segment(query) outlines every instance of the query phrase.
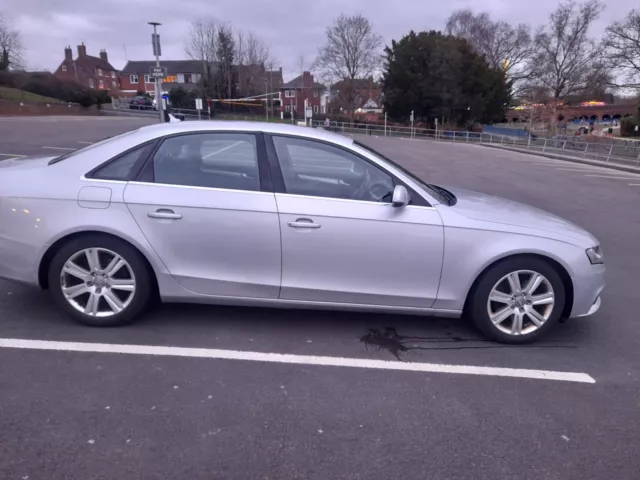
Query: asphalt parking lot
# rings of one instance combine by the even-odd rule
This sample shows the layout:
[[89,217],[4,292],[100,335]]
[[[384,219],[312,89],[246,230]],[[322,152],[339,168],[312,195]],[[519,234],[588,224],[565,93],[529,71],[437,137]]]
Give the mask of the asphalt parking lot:
[[[363,314],[173,305],[161,307],[131,327],[104,330],[77,326],[56,311],[46,293],[0,281],[0,480],[8,479],[391,479],[640,479],[640,322],[637,314],[640,224],[640,175],[478,146],[415,140],[362,137],[358,138],[433,183],[476,190],[537,206],[584,226],[600,239],[607,259],[607,284],[601,310],[591,318],[571,320],[533,346],[509,347],[486,342],[463,320]],[[25,155],[56,155],[151,122],[145,119],[101,117],[93,118],[0,119],[0,160]],[[373,368],[378,359],[414,365],[447,365],[580,373],[595,383],[545,379]],[[122,345],[197,348],[236,352],[235,359],[117,353]],[[325,366],[302,362],[261,362],[259,354],[289,354],[304,359],[322,357],[363,360],[361,367]],[[48,341],[47,349],[20,348],[5,339]],[[106,344],[106,353],[76,351],[88,343]],[[386,331],[393,341],[380,342]]]

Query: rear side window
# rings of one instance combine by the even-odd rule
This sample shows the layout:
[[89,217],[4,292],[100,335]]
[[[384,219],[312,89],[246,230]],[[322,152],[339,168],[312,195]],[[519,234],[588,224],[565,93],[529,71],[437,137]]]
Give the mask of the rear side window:
[[125,181],[129,179],[133,168],[136,163],[147,150],[148,145],[144,145],[128,152],[95,171],[91,176],[91,178],[109,180],[120,180]]
[[252,191],[260,191],[260,181],[256,139],[254,134],[210,132],[177,136],[165,139],[154,155],[153,163],[154,182],[163,184]]

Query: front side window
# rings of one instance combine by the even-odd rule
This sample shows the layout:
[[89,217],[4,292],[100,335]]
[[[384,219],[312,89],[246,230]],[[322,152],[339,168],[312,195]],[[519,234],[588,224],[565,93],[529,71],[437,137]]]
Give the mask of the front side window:
[[273,141],[281,168],[287,193],[299,195],[389,203],[393,197],[394,181],[391,175],[360,157],[343,149],[320,142],[304,139],[274,136]]
[[125,181],[129,179],[132,169],[135,164],[144,152],[147,146],[141,146],[117,158],[94,172],[91,177],[96,179]]
[[244,134],[216,132],[182,135],[165,139],[155,154],[153,160],[153,171],[155,183],[189,186],[254,191],[260,191],[260,183],[256,139],[253,134]]

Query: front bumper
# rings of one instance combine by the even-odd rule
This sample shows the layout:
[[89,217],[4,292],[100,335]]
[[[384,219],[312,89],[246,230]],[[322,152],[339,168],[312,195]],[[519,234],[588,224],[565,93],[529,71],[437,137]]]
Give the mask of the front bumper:
[[571,318],[584,317],[595,314],[599,309],[601,305],[601,294],[605,286],[605,269],[604,265],[590,265],[581,271],[579,275],[572,277],[574,292],[574,296],[573,307],[570,316]]
[[577,318],[590,316],[596,313],[600,308],[602,301],[601,303],[601,298],[599,295],[596,299],[596,300],[588,311],[587,313],[579,315],[575,315],[574,318]]

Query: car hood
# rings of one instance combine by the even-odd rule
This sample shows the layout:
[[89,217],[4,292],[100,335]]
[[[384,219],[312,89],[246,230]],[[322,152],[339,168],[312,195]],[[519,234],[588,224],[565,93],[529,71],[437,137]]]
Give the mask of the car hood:
[[456,204],[452,207],[456,213],[475,220],[538,230],[569,237],[592,246],[598,243],[596,238],[584,229],[564,219],[540,209],[521,203],[469,190],[447,187],[457,198]]

